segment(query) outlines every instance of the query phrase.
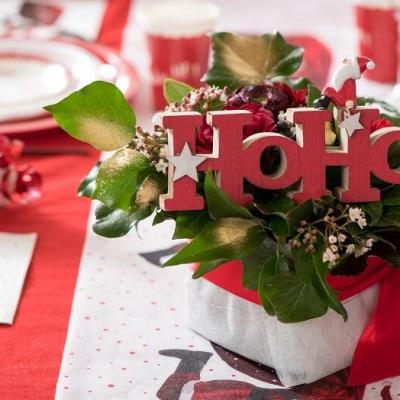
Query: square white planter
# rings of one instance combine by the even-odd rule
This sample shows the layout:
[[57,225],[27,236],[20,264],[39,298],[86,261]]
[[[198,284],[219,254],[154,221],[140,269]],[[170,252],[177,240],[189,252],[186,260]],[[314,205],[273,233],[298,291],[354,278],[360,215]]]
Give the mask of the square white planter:
[[313,382],[323,377],[350,366],[357,343],[377,304],[378,292],[378,284],[343,302],[350,318],[344,322],[342,317],[331,309],[322,317],[299,323],[287,324],[281,323],[274,317],[268,316],[261,306],[237,296],[217,286],[203,278],[195,280],[188,277],[187,281],[189,316],[189,327],[206,338],[240,355],[275,369],[282,383],[286,386],[292,386]]

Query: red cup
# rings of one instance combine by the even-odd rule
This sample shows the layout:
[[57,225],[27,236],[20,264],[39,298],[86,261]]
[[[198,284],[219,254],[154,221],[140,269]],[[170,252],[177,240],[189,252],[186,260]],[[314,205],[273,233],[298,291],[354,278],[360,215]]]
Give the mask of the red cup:
[[373,3],[365,1],[356,4],[355,9],[356,19],[359,31],[359,49],[360,55],[368,57],[374,61],[376,65],[375,69],[365,71],[364,75],[368,78],[383,83],[393,83],[397,81],[398,45],[398,31],[396,17],[397,8],[393,7],[380,7],[378,0]]
[[177,1],[168,1],[157,2],[142,8],[139,12],[139,17],[146,32],[150,58],[153,100],[154,108],[158,110],[164,109],[166,105],[163,93],[163,83],[165,78],[172,78],[186,83],[195,87],[199,86],[201,78],[207,70],[210,48],[210,39],[208,34],[212,29],[219,12],[217,7],[212,3],[201,1]]
[[210,41],[208,36],[204,35],[189,38],[172,38],[159,36],[148,34],[147,38],[149,48],[151,55],[151,70],[153,79],[152,86],[154,105],[156,109],[163,109],[166,104],[163,94],[163,80],[168,77],[184,82],[195,87],[199,86],[201,78],[207,70],[208,64]]

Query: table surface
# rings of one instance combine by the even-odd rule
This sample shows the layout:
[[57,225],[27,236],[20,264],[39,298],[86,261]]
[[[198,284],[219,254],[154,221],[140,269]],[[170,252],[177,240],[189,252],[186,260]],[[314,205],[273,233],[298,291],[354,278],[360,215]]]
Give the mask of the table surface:
[[[12,328],[0,327],[0,360],[10,359],[9,364],[0,364],[0,399],[50,399],[55,397],[59,399],[163,399],[324,399],[377,399],[384,393],[398,394],[396,380],[367,385],[367,389],[346,387],[346,371],[341,372],[316,384],[288,389],[282,388],[273,371],[220,348],[189,330],[186,325],[185,290],[184,282],[190,275],[185,267],[176,267],[160,270],[162,260],[173,252],[177,243],[171,240],[172,225],[167,223],[154,228],[146,221],[124,238],[110,240],[95,235],[90,229],[94,208],[92,204],[88,222],[89,200],[75,198],[74,187],[99,155],[92,151],[89,156],[56,156],[45,159],[29,159],[44,175],[44,202],[19,211],[13,218],[0,213],[0,230],[20,231],[39,230],[39,250],[33,261],[15,324]],[[350,2],[343,0],[318,1],[294,2],[287,0],[234,0],[214,0],[223,11],[215,29],[254,33],[266,32],[277,28],[284,34],[308,34],[316,36],[331,49],[335,66],[345,57],[355,53],[356,34]],[[135,8],[146,0],[136,0],[124,36],[123,53],[136,67],[141,77],[141,86],[133,104],[140,124],[150,128],[152,112],[149,93],[149,69],[144,37],[136,20]],[[359,90],[370,95],[386,96],[391,87],[364,82]],[[195,382],[187,383],[187,374],[198,377]],[[67,203],[66,215],[59,216]],[[28,353],[35,350],[35,358]]]

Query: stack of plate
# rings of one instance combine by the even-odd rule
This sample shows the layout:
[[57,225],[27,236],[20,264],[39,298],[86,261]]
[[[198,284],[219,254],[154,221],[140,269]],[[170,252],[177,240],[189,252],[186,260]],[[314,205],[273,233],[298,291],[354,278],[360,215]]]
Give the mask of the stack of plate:
[[0,42],[0,134],[15,135],[21,136],[27,134],[41,132],[55,128],[56,124],[53,118],[43,110],[43,106],[57,102],[72,92],[95,80],[102,80],[111,82],[117,85],[129,101],[138,87],[138,78],[134,69],[117,53],[108,47],[73,39],[40,40],[36,39],[2,38]]

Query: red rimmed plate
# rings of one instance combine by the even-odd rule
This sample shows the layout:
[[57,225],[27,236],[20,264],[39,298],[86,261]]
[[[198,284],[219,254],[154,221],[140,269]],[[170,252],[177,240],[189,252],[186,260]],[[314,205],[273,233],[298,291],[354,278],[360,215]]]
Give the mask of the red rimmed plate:
[[[64,47],[64,46],[78,48],[85,52],[98,61],[97,64],[88,81],[74,86],[71,85],[61,93],[57,93],[59,97],[64,97],[69,92],[77,89],[85,84],[98,79],[108,81],[116,84],[124,94],[127,99],[131,100],[136,91],[139,83],[138,76],[134,68],[121,57],[118,53],[107,47],[97,44],[89,43],[78,40],[61,38],[44,41],[39,41],[44,45]],[[16,118],[0,122],[0,133],[19,137],[34,133],[37,134],[42,131],[47,131],[57,126],[54,120],[49,114],[38,114],[23,118]],[[53,101],[43,103],[43,105],[53,103]],[[41,102],[45,101],[42,96]]]

